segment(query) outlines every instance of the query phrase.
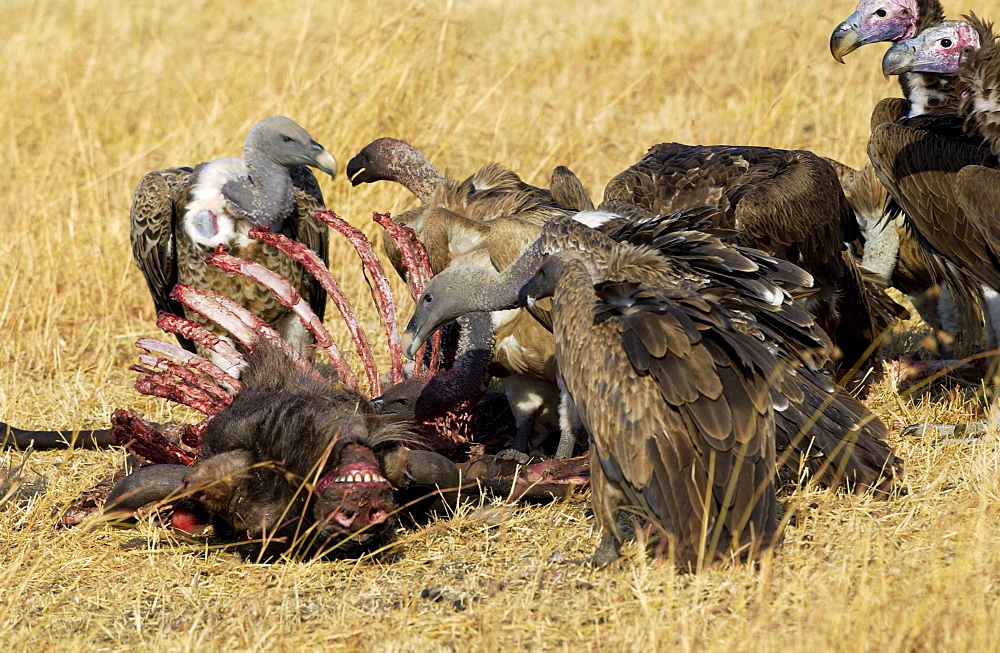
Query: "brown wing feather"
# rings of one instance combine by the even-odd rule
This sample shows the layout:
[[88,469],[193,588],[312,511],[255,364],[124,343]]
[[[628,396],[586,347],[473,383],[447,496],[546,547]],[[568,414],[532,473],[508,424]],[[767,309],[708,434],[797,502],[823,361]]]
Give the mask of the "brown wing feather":
[[[186,199],[194,170],[188,166],[147,173],[140,181],[135,190],[130,211],[130,239],[134,259],[145,279],[157,310],[184,316],[184,308],[168,296],[178,279],[176,227],[180,212],[186,204]],[[194,344],[187,339],[178,338],[183,346],[190,351],[195,351]]]
[[[954,187],[959,171],[969,165],[996,168],[996,160],[987,149],[975,147],[923,130],[895,124],[883,124],[873,132],[868,145],[868,152],[879,178],[906,214],[922,243],[938,255],[973,274],[981,281],[995,288],[1000,288],[1000,269],[986,236],[969,220],[956,197]],[[939,267],[938,274],[950,276],[950,271]]]
[[[646,512],[675,538],[679,563],[696,563],[703,542],[709,557],[773,535],[776,506],[772,482],[774,467],[773,417],[768,380],[777,364],[759,342],[730,329],[724,310],[691,292],[614,282],[593,287],[585,272],[574,280],[568,271],[557,288],[555,301],[557,354],[565,381],[592,438],[594,455],[610,488],[595,488],[595,493],[621,495],[625,502]],[[602,513],[599,517],[606,528],[613,528],[614,517]]]
[[1000,250],[1000,169],[971,165],[959,171],[955,179],[954,188],[956,200],[970,223],[977,233],[981,234],[990,253],[991,260],[996,264]]
[[[318,254],[322,261],[328,265],[329,234],[326,225],[317,223],[314,216],[316,210],[325,210],[325,205],[321,190],[311,170],[305,166],[298,165],[288,169],[295,188],[295,209],[286,228],[286,235],[301,242]],[[300,293],[306,298],[314,312],[322,319],[324,315],[327,295],[315,278],[301,268],[301,280],[297,285]]]

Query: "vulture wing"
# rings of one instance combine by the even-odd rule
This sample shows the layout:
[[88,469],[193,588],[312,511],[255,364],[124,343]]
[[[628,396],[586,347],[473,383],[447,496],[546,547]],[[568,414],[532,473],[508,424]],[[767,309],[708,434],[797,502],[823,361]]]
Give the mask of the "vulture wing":
[[956,176],[954,186],[956,200],[964,212],[967,219],[977,233],[981,234],[989,250],[991,260],[996,262],[1000,251],[1000,169],[975,165],[971,165],[960,170]]
[[[327,226],[318,224],[314,216],[316,210],[325,210],[325,205],[321,190],[311,170],[307,166],[298,165],[288,169],[295,188],[295,209],[288,223],[286,235],[301,242],[318,254],[325,264],[329,265],[329,235]],[[297,285],[302,295],[306,297],[313,311],[322,319],[324,315],[327,295],[315,278],[299,266],[302,280]]]
[[[145,279],[157,310],[184,316],[184,307],[169,297],[170,291],[177,282],[177,245],[175,231],[180,214],[187,202],[187,197],[195,171],[188,166],[147,173],[140,181],[134,193],[130,213],[130,239],[134,258]],[[194,344],[187,339],[178,337],[181,345],[190,351],[195,352]]]
[[[625,502],[648,512],[674,536],[680,564],[708,562],[718,553],[768,541],[775,529],[773,401],[769,384],[780,381],[781,368],[767,350],[751,337],[732,330],[725,310],[692,292],[625,282],[604,282],[590,290],[598,295],[591,320],[576,320],[584,327],[597,330],[604,346],[595,348],[593,340],[577,354],[591,359],[584,367],[601,367],[585,380],[565,378],[589,433],[603,477],[624,496]],[[566,377],[577,376],[579,365],[571,363],[560,367]],[[582,393],[577,385],[582,381],[590,387]]]
[[[966,213],[956,195],[955,185],[961,170],[968,165],[996,169],[996,160],[987,149],[974,146],[927,131],[896,124],[884,124],[874,129],[868,145],[868,152],[879,178],[909,218],[921,242],[933,252],[972,274],[982,282],[994,288],[1000,288],[1000,268],[993,243],[987,234]],[[938,265],[938,272],[949,277],[953,276],[946,266]],[[975,178],[971,173],[966,179]]]

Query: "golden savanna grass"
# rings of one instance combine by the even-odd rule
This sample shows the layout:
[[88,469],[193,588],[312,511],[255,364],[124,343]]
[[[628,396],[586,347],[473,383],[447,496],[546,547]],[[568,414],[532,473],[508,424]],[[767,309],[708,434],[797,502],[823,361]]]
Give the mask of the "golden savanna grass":
[[[0,99],[0,418],[24,427],[100,427],[115,407],[132,407],[156,421],[193,416],[131,390],[135,338],[159,335],[145,285],[130,258],[127,215],[133,186],[147,170],[239,154],[247,127],[268,114],[291,115],[342,160],[385,134],[410,140],[456,178],[496,159],[542,186],[555,165],[570,165],[597,198],[606,181],[658,141],[751,144],[810,149],[856,166],[864,160],[869,110],[879,98],[898,91],[878,73],[882,47],[861,50],[840,67],[827,52],[828,33],[852,8],[852,1],[761,2],[734,0],[312,2],[6,1],[0,7]],[[602,571],[556,562],[590,555],[598,538],[583,499],[546,506],[468,509],[453,519],[400,533],[401,547],[377,560],[254,565],[143,521],[135,530],[55,531],[53,511],[108,473],[124,459],[121,452],[56,452],[31,455],[25,471],[45,478],[45,489],[8,502],[0,513],[0,648],[17,650],[361,648],[375,650],[473,649],[746,650],[996,650],[1000,645],[1000,575],[997,440],[949,447],[898,435],[901,425],[921,419],[961,420],[977,414],[976,388],[939,389],[908,399],[879,384],[869,402],[891,427],[893,444],[907,463],[908,495],[884,502],[806,487],[782,497],[795,516],[780,548],[755,568],[720,566],[697,576],[680,574],[628,544],[624,561]],[[328,206],[375,237],[370,211],[399,211],[414,203],[404,190],[384,184],[353,189],[342,177],[321,180]],[[375,334],[378,323],[354,253],[335,236],[330,263]],[[981,0],[972,10],[1000,19],[997,0]],[[20,465],[22,454],[6,452],[4,465]],[[336,338],[346,343],[346,332],[331,319]],[[947,2],[951,15],[970,8]]]

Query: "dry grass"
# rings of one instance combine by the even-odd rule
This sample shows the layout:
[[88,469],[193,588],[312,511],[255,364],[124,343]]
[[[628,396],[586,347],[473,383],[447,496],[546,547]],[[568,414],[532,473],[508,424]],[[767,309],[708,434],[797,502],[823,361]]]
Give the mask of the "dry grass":
[[[810,149],[855,165],[863,161],[869,111],[877,99],[897,90],[877,72],[881,48],[856,53],[841,67],[827,53],[828,32],[851,9],[848,0],[763,3],[750,0],[370,2],[239,3],[9,0],[0,9],[5,32],[0,67],[0,225],[0,417],[24,427],[104,425],[114,407],[134,407],[155,420],[186,416],[130,388],[135,337],[157,335],[146,289],[129,255],[127,217],[132,187],[146,170],[238,153],[248,125],[269,114],[291,115],[345,162],[360,147],[382,134],[407,138],[457,177],[497,159],[541,185],[554,165],[569,165],[597,196],[606,180],[657,141],[760,144]],[[758,568],[715,568],[698,577],[679,575],[668,565],[649,561],[632,545],[624,562],[600,573],[552,558],[581,559],[598,541],[583,501],[498,511],[467,511],[453,520],[404,533],[399,550],[379,561],[253,565],[144,523],[135,530],[55,531],[51,511],[109,472],[122,456],[119,452],[35,454],[26,467],[47,478],[47,489],[0,511],[0,647],[7,649],[293,649],[322,646],[381,650],[537,648],[655,650],[995,650],[1000,647],[997,470],[1000,449],[994,437],[972,446],[934,446],[930,441],[893,439],[907,465],[909,496],[886,502],[805,489],[785,498],[798,515],[779,550]],[[870,403],[893,428],[920,418],[967,419],[975,409],[972,389],[941,390],[912,401],[882,387]],[[372,234],[370,210],[402,210],[413,202],[404,191],[380,185],[352,189],[342,178],[322,181],[329,206]],[[357,260],[340,242],[333,247],[333,266],[358,304],[369,305]],[[994,19],[1000,6],[993,0],[974,7]],[[4,463],[18,465],[22,455],[8,452]]]

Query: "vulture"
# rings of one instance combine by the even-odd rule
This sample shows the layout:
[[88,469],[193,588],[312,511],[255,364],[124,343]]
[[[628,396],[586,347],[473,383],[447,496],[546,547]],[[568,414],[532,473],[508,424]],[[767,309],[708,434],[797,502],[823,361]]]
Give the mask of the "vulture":
[[[515,173],[497,164],[488,164],[463,181],[452,181],[439,172],[417,148],[402,140],[385,137],[366,145],[347,165],[347,174],[353,185],[384,180],[398,182],[412,192],[423,204],[394,216],[392,220],[412,227],[427,249],[433,271],[437,273],[455,264],[488,265],[498,270],[506,267],[538,236],[542,225],[549,219],[575,213],[559,201],[583,207],[590,201],[578,179],[566,168],[555,169],[551,191],[528,185]],[[502,381],[517,427],[510,455],[526,454],[532,432],[546,433],[556,428],[554,407],[558,402],[558,390],[555,384],[554,346],[549,332],[525,310],[493,312],[494,348],[490,371]],[[384,407],[405,413],[399,400],[412,404],[414,386],[398,390],[389,389]],[[389,239],[384,241],[386,252],[402,278],[406,278],[399,251]]]
[[868,146],[868,153],[876,173],[892,197],[906,213],[909,222],[924,246],[961,271],[968,271],[987,286],[996,289],[996,271],[985,257],[982,232],[972,226],[955,196],[954,184],[957,173],[968,165],[996,165],[989,134],[991,108],[988,100],[980,99],[991,91],[990,83],[982,75],[988,75],[989,64],[996,49],[991,26],[970,15],[969,22],[948,21],[890,49],[885,58],[889,70],[930,70],[961,79],[966,96],[963,100],[965,133],[955,135],[950,128],[939,129],[940,122],[930,119],[884,123],[874,127]]
[[[876,105],[871,116],[872,129],[887,123],[900,123],[913,127],[926,128],[955,137],[962,137],[962,119],[957,115],[960,99],[959,83],[954,70],[919,70],[903,65],[903,51],[909,51],[914,37],[946,43],[945,48],[961,53],[966,45],[958,46],[959,38],[949,38],[949,30],[954,30],[955,22],[946,20],[939,0],[868,1],[862,0],[854,13],[835,30],[831,38],[831,53],[842,63],[842,56],[862,45],[885,41],[896,43],[883,58],[883,73],[899,75],[904,98],[885,98]],[[915,248],[925,260],[912,269],[918,273],[922,267],[931,274],[920,285],[929,280],[941,285],[930,289],[929,297],[938,296],[937,311],[929,311],[930,306],[917,306],[925,320],[936,328],[940,327],[954,336],[955,354],[964,357],[983,347],[983,293],[973,278],[925,249],[918,238]],[[886,210],[893,218],[901,211],[894,199]],[[907,236],[902,244],[910,251],[914,249]]]
[[[651,282],[697,293],[741,315],[743,331],[753,333],[782,364],[790,381],[781,388],[786,400],[775,413],[777,447],[785,463],[797,468],[799,461],[824,483],[845,483],[861,490],[889,491],[902,473],[902,466],[885,444],[886,427],[857,400],[837,387],[827,376],[829,340],[810,315],[792,299],[792,292],[811,283],[811,275],[785,261],[753,249],[730,246],[705,231],[718,220],[719,207],[708,206],[664,216],[651,216],[635,208],[636,219],[621,220],[621,215],[598,211],[548,222],[539,238],[504,271],[478,266],[452,266],[434,277],[420,297],[408,329],[411,334],[409,355],[437,328],[464,313],[508,309],[518,305],[519,292],[549,256],[565,251],[585,251],[589,265],[603,275],[610,268],[626,266],[643,283]],[[597,348],[588,353],[596,359],[590,381],[594,389],[618,383],[613,370],[598,369],[604,350]],[[610,238],[583,223],[619,223]],[[675,379],[679,383],[708,372],[695,365]],[[578,400],[569,393],[566,417],[578,417],[571,405]],[[566,373],[556,352],[560,377]],[[641,403],[632,408],[642,413]]]
[[695,146],[676,143],[661,143],[650,148],[641,160],[612,179],[605,188],[604,201],[625,201],[658,215],[707,203],[719,205],[724,211],[716,212],[713,227],[734,230],[737,245],[755,248],[798,265],[811,274],[815,282],[814,291],[802,301],[832,339],[847,367],[870,357],[881,335],[892,323],[875,316],[900,311],[881,289],[865,284],[862,273],[844,243],[860,237],[860,230],[843,192],[838,175],[827,161],[810,152],[743,146]]
[[[327,262],[328,232],[314,221],[313,211],[325,208],[319,184],[307,166],[315,167],[334,177],[338,165],[333,156],[301,127],[287,117],[269,117],[253,126],[246,137],[243,158],[221,158],[192,167],[178,167],[147,173],[138,184],[132,200],[130,238],[134,258],[147,283],[157,310],[184,316],[216,331],[220,328],[188,311],[169,295],[177,282],[217,292],[244,306],[273,326],[302,354],[313,339],[291,310],[281,305],[272,293],[249,278],[232,276],[204,262],[205,255],[223,245],[235,256],[254,260],[287,278],[321,319],[324,311],[326,296],[315,279],[283,253],[247,236],[249,230],[258,224],[302,242]],[[201,352],[226,369],[231,367],[212,352]],[[191,341],[179,336],[181,345],[193,352],[197,350]]]
[[995,227],[1000,197],[997,193],[1000,171],[997,155],[1000,150],[1000,113],[997,101],[997,82],[1000,78],[1000,50],[989,24],[970,20],[977,32],[982,47],[959,58],[941,56],[941,41],[917,40],[912,44],[913,68],[957,72],[962,85],[962,112],[967,133],[963,139],[935,131],[933,127],[892,123],[880,124],[873,132],[868,145],[868,152],[877,174],[893,198],[902,208],[922,244],[947,264],[944,269],[969,275],[982,285],[986,301],[986,315],[995,335],[1000,327],[1000,302],[996,299],[1000,284],[1000,241]]
[[645,275],[645,251],[630,246],[620,253],[612,251],[605,267],[596,271],[585,250],[567,250],[550,256],[519,293],[528,302],[552,296],[553,328],[562,381],[590,438],[590,463],[593,511],[604,532],[591,562],[604,567],[619,557],[618,511],[629,508],[663,533],[673,559],[682,568],[698,570],[717,559],[751,556],[775,540],[776,526],[774,413],[787,403],[780,389],[789,382],[778,359],[773,357],[765,344],[740,328],[744,318],[699,292],[660,282],[655,274]]

